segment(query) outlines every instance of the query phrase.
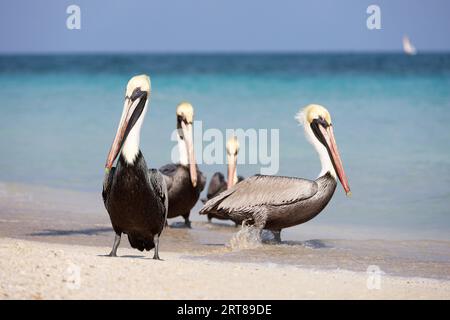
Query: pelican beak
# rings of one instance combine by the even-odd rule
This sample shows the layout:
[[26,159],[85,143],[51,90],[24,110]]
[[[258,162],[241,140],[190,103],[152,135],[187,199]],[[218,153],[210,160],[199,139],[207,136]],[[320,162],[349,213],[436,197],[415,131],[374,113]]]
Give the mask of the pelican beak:
[[228,157],[228,172],[227,189],[231,188],[235,183],[236,168],[237,162],[237,156],[228,154],[227,159]]
[[343,166],[333,132],[333,127],[330,123],[325,129],[323,126],[319,125],[320,130],[325,140],[328,153],[330,157],[335,170],[342,185],[345,191],[347,196],[351,196],[351,192],[345,172]]
[[191,181],[193,187],[197,187],[197,171],[195,155],[193,141],[193,128],[192,123],[186,123],[183,121],[181,121],[181,127],[183,132],[183,136],[185,140],[186,144],[186,149],[187,149],[189,165]]
[[105,166],[106,171],[110,170],[122,147],[129,133],[141,115],[147,101],[147,92],[138,89],[133,92],[131,97],[126,97],[125,99],[123,111],[119,124],[116,135],[113,142],[109,152]]

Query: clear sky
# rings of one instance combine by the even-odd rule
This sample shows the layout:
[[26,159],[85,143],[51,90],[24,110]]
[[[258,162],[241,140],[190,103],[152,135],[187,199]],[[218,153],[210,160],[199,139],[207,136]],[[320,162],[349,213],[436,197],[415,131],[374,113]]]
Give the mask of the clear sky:
[[[396,51],[401,49],[401,37],[407,33],[419,51],[450,51],[450,0],[252,0],[2,0],[0,4],[0,53],[29,52],[225,52],[292,51]],[[66,29],[67,7],[76,3],[81,9],[81,30],[70,30]],[[381,30],[369,30],[366,26],[367,8],[371,3],[381,7]]]

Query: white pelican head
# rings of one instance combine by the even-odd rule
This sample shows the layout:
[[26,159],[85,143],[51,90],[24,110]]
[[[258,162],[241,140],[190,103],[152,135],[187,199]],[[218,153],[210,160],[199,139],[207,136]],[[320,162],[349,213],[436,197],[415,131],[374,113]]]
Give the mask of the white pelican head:
[[227,154],[228,172],[227,188],[230,188],[238,182],[237,171],[236,169],[237,165],[237,157],[239,150],[239,142],[236,136],[232,136],[227,142],[226,149]]
[[180,162],[182,165],[189,166],[191,182],[195,188],[197,184],[197,172],[195,155],[193,141],[193,131],[194,109],[192,105],[188,102],[182,102],[176,107],[178,142],[180,158]]
[[320,105],[314,104],[310,104],[304,108],[297,114],[296,118],[304,127],[306,136],[318,152],[322,166],[321,176],[328,172],[336,179],[336,174],[339,179],[347,195],[351,195],[350,189],[334,136],[332,122],[330,114],[326,108]]
[[147,106],[151,90],[150,78],[146,75],[139,75],[131,78],[128,83],[126,89],[125,100],[122,114],[116,134],[107,158],[105,167],[108,171],[112,166],[120,151],[122,150],[122,154],[128,163],[133,163],[139,151],[140,130],[147,110]]

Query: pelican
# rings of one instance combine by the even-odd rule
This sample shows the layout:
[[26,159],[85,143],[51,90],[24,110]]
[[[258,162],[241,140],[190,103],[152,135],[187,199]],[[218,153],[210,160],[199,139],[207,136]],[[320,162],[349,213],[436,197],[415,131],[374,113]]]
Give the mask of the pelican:
[[[141,251],[155,249],[153,258],[159,260],[159,239],[167,218],[168,206],[167,188],[163,177],[156,169],[148,170],[145,160],[139,148],[141,126],[148,108],[148,100],[150,96],[150,78],[145,75],[134,76],[128,83],[123,110],[115,138],[113,142],[106,161],[102,196],[114,230],[116,234],[112,250],[109,256],[116,256],[122,233],[127,234],[130,246]],[[120,153],[116,167],[112,165]]]
[[[244,179],[243,177],[237,175],[237,157],[239,150],[239,142],[236,136],[232,136],[227,142],[226,149],[227,154],[228,172],[228,182],[226,181],[224,176],[221,172],[217,172],[213,175],[209,184],[207,194],[207,198],[201,200],[205,204],[208,200],[213,198],[222,192],[233,186]],[[215,218],[224,220],[224,217],[210,213],[208,216],[208,222]]]
[[351,195],[350,189],[334,137],[332,121],[329,112],[322,106],[313,104],[306,107],[297,114],[296,118],[304,127],[306,137],[318,152],[322,168],[319,176],[315,181],[292,177],[256,175],[246,179],[208,201],[201,210],[199,214],[213,214],[229,218],[237,223],[245,223],[253,225],[260,230],[267,229],[273,232],[276,240],[281,241],[280,233],[282,229],[297,225],[308,221],[313,218],[323,210],[330,200],[337,186],[337,178],[339,179],[347,195]]
[[206,180],[205,176],[198,169],[195,158],[193,140],[193,126],[194,110],[191,104],[187,102],[183,102],[178,105],[176,110],[177,122],[177,136],[180,161],[178,164],[168,164],[160,168],[161,173],[163,174],[167,185],[169,202],[168,218],[173,218],[181,215],[185,220],[185,225],[190,228],[191,224],[189,219],[190,211],[194,206],[198,200],[201,193],[205,186]]

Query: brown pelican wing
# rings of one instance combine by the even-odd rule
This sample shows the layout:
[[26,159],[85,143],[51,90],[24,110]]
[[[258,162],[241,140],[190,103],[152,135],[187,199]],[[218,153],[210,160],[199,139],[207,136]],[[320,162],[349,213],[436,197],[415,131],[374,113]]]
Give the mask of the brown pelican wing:
[[221,192],[222,192],[227,189],[227,185],[223,174],[219,172],[216,172],[212,177],[209,183],[207,191],[207,196],[206,198],[202,198],[201,200],[204,204],[210,199],[216,196]]
[[197,189],[201,192],[205,188],[206,182],[206,177],[197,167]]
[[172,163],[164,165],[160,168],[159,169],[159,170],[162,174],[166,183],[167,189],[168,190],[170,190],[172,186],[173,182],[173,178],[177,171],[179,165]]
[[165,213],[165,219],[167,219],[168,207],[168,193],[167,188],[166,181],[164,177],[158,170],[154,169],[150,169],[149,172],[149,180],[152,187],[155,192],[155,193],[161,200],[164,205]]
[[212,177],[209,184],[207,192],[207,196],[209,200],[210,199],[217,195],[221,192],[227,189],[227,185],[223,174],[219,172],[216,172]]
[[117,168],[113,167],[107,172],[105,172],[102,195],[104,202],[106,208],[106,206],[107,200],[110,192],[113,179],[115,170]]
[[305,179],[277,176],[273,176],[255,175],[244,180],[227,190],[221,193],[207,202],[200,212],[200,214],[206,214],[211,211],[214,212],[236,212],[243,211],[247,212],[258,209],[266,205],[273,206],[278,206],[304,200],[309,198],[316,194],[318,189],[317,182]]
[[173,176],[176,172],[178,168],[178,165],[173,163],[172,163],[164,165],[158,170],[164,175],[169,176]]

